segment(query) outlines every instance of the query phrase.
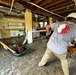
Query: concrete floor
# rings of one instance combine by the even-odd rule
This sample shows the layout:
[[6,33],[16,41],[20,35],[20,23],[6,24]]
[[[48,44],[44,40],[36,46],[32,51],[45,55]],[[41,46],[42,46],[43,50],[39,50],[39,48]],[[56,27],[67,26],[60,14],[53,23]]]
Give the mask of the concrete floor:
[[[36,41],[31,44],[28,45],[27,43],[25,46],[28,47],[28,51],[22,56],[20,57],[16,57],[8,53],[2,48],[0,48],[0,75],[64,75],[62,70],[61,67],[59,59],[58,60],[55,56],[47,62],[46,66],[42,67],[38,67],[38,64],[42,57],[45,51],[46,47],[47,40],[43,39],[43,40]],[[76,68],[76,59],[75,57],[70,67],[70,75],[76,75],[76,70],[75,72]]]

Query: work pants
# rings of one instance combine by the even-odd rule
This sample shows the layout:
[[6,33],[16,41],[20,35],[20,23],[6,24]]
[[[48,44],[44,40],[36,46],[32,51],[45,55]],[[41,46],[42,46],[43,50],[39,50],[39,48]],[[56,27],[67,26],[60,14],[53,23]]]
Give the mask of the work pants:
[[43,56],[39,64],[37,65],[40,66],[44,66],[48,60],[50,58],[51,58],[53,54],[60,59],[63,72],[64,72],[64,75],[69,75],[69,69],[68,62],[66,58],[67,53],[62,54],[58,54],[47,48],[44,55]]

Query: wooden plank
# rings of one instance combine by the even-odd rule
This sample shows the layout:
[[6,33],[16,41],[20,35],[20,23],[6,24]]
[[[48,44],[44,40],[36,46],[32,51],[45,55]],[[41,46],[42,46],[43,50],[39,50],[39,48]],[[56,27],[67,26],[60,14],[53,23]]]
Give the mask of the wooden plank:
[[36,4],[37,4],[43,0],[33,0],[32,2]]
[[37,30],[35,31],[31,31],[34,32],[46,32],[46,30]]
[[30,9],[35,13],[47,16],[51,16],[51,14],[43,10],[39,9],[35,7]]
[[24,26],[8,26],[10,27],[5,27],[5,29],[24,29]]
[[0,23],[3,22],[8,22],[8,19],[6,18],[2,18],[1,20],[0,18]]
[[75,8],[75,4],[70,4],[72,5],[63,6],[65,7],[60,7],[56,9],[50,10],[54,12],[55,11],[60,11],[61,9],[61,11],[65,9],[70,9],[70,8],[74,9]]
[[[67,8],[62,10],[56,11],[55,12],[59,14],[62,13],[60,14],[64,13],[74,11],[76,12],[76,9],[75,8],[71,9],[68,10]],[[64,10],[65,10],[65,11],[64,12]],[[60,13],[60,11],[61,11],[61,12]]]
[[8,22],[4,22],[3,24],[1,21],[0,26],[4,27],[2,26],[8,26]]
[[23,22],[24,22],[24,19],[12,18],[8,18],[9,20],[7,21],[12,22],[16,22],[14,23],[20,22],[18,23]]
[[0,32],[1,30],[2,38],[9,38],[10,36],[10,30],[5,29],[1,29]]
[[55,1],[53,0],[52,2],[47,4],[42,7],[47,8],[48,8],[60,3],[65,2],[67,3],[66,0],[58,0],[60,1],[56,0]]
[[23,22],[24,22],[24,19],[12,18],[2,18],[4,19],[0,19],[0,22],[20,22],[18,23]]
[[51,7],[47,9],[50,10],[57,9],[58,8],[66,6],[73,4],[73,2],[69,1],[71,2],[67,1],[69,2],[63,2],[65,3],[61,2],[63,3],[57,5],[56,7],[56,5],[51,8]]
[[38,3],[39,6],[43,6],[53,1],[51,0],[43,0],[45,1],[40,1],[42,2]]
[[0,41],[0,44],[7,50],[11,51],[13,53],[17,53],[9,47],[7,45]]
[[22,23],[17,23],[9,22],[8,25],[11,26],[17,26],[15,27],[19,26],[22,26]]
[[[18,28],[14,27],[8,27],[10,28],[6,27],[5,29],[10,30],[23,30],[25,28],[21,27]],[[5,30],[4,29],[4,28],[0,28],[1,29]]]
[[10,6],[12,2],[11,0],[0,0],[0,3],[5,4],[8,6]]
[[24,23],[24,19],[12,18],[2,18],[4,19],[0,19],[0,23],[3,22],[13,22],[17,23],[18,22],[19,23],[21,23],[19,22]]
[[2,39],[2,35],[0,30],[0,39]]
[[39,38],[34,38],[33,41],[42,40],[40,39],[45,39],[46,37],[47,36],[43,36]]

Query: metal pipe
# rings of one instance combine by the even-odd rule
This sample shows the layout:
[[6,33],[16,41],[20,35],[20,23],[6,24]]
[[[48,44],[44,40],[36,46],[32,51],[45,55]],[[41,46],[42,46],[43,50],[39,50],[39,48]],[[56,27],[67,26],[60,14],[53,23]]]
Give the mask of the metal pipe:
[[33,3],[28,1],[26,1],[26,2],[39,8],[47,12],[55,15],[60,17],[64,19],[65,18],[51,11],[49,11]]

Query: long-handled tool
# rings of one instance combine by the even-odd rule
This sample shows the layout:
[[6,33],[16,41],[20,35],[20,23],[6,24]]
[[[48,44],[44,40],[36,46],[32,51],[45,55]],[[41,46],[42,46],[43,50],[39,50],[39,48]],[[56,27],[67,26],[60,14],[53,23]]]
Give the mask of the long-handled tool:
[[72,46],[68,46],[67,50],[68,50],[67,54],[72,58],[74,57],[76,51],[76,47]]
[[7,45],[0,41],[0,43],[6,50],[10,50],[12,53],[16,53],[16,52],[7,46]]
[[73,58],[76,52],[76,41],[74,40],[72,40],[71,43],[73,46],[68,46],[67,50],[68,50],[67,54],[72,58]]

